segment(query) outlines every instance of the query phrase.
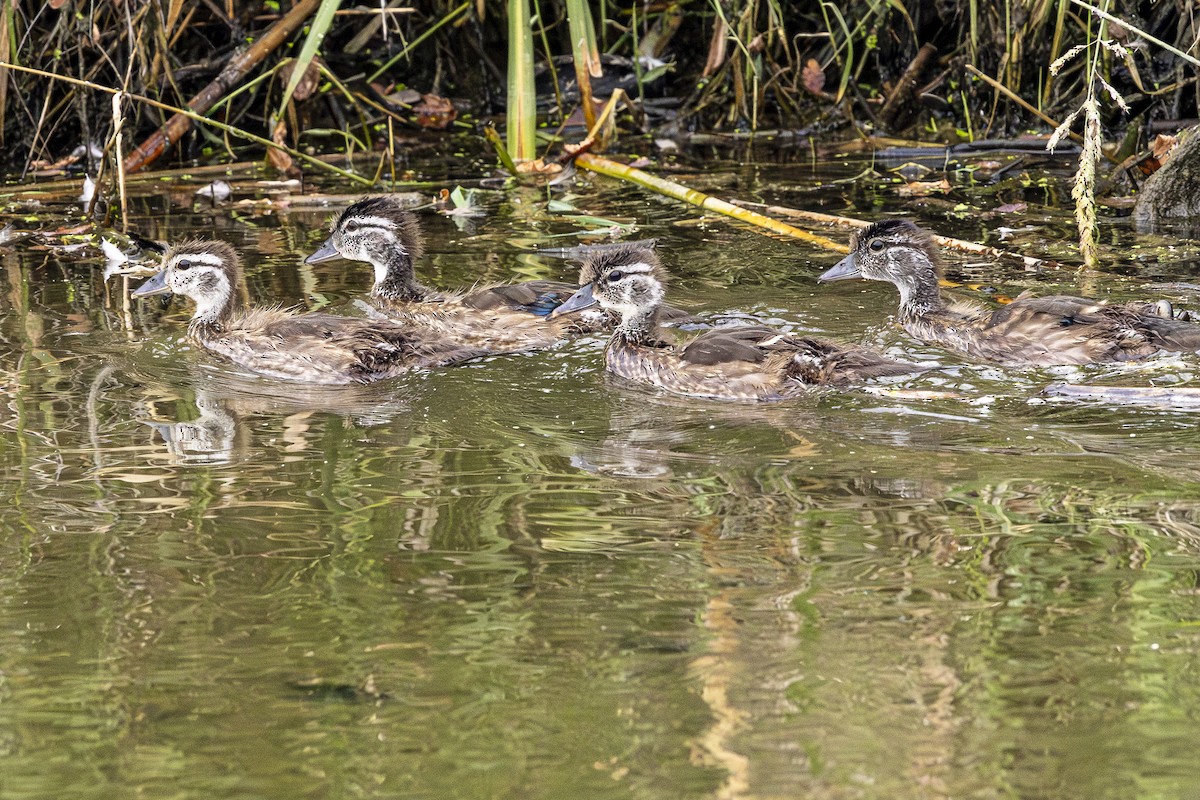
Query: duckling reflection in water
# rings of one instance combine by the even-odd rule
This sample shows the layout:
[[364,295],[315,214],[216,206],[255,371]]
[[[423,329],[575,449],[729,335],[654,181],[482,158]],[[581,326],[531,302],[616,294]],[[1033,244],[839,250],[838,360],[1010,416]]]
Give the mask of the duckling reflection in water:
[[635,246],[598,252],[584,263],[580,276],[581,288],[553,314],[567,313],[596,304],[621,316],[604,353],[608,370],[622,377],[679,395],[737,401],[777,401],[802,395],[814,386],[844,386],[864,379],[922,371],[922,367],[893,360],[878,353],[825,340],[782,332],[765,326],[724,327],[707,331],[680,348],[663,340],[657,319],[665,293],[665,273],[654,252]]
[[901,293],[897,320],[915,339],[947,347],[986,361],[1013,366],[1074,365],[1135,360],[1163,351],[1195,351],[1200,349],[1200,325],[1179,319],[1166,301],[1108,305],[1084,298],[1069,296],[1034,297],[1023,294],[1011,303],[993,311],[970,303],[946,302],[937,283],[944,270],[937,246],[930,234],[906,220],[884,220],[859,231],[851,239],[852,253],[818,278],[823,282],[861,278],[892,283]]
[[[249,456],[265,447],[275,448],[269,463],[276,464],[309,459],[322,448],[321,419],[338,418],[345,429],[368,428],[407,419],[411,409],[410,398],[392,386],[377,384],[354,386],[336,386],[281,384],[272,385],[233,373],[218,373],[208,368],[192,376],[186,387],[194,392],[195,417],[184,421],[172,420],[180,396],[171,391],[135,402],[138,419],[160,435],[173,463],[226,463],[237,457]],[[270,444],[251,442],[250,426],[250,419],[270,420]],[[158,407],[165,401],[169,410],[164,413]]]
[[[331,234],[316,252],[305,260],[312,265],[340,258],[372,264],[375,279],[370,294],[371,302],[386,315],[421,326],[441,336],[497,353],[546,348],[570,335],[606,329],[611,326],[607,314],[591,312],[549,315],[575,292],[578,286],[549,279],[479,288],[463,294],[429,288],[416,280],[414,264],[425,251],[418,218],[390,196],[364,197],[348,207],[334,221]],[[664,318],[681,319],[689,315],[676,309],[665,309]]]
[[247,446],[247,435],[239,435],[242,430],[237,417],[224,401],[198,393],[195,399],[195,405],[199,415],[195,420],[167,422],[145,419],[140,420],[153,429],[162,439],[172,463],[217,464],[231,462],[237,450],[244,450]]
[[451,364],[485,354],[487,350],[447,340],[428,330],[394,321],[372,321],[319,313],[300,314],[275,308],[241,309],[242,263],[233,248],[224,242],[193,240],[173,246],[164,256],[163,269],[131,293],[136,298],[168,293],[185,295],[197,305],[188,326],[188,336],[213,352],[262,376],[310,383],[339,385],[367,383],[399,375],[412,369]]

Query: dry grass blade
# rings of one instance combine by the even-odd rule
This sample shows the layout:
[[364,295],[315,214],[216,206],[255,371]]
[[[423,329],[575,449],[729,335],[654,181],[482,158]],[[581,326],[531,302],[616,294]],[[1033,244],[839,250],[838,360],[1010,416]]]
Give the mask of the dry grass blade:
[[270,140],[239,128],[207,118],[202,115],[188,109],[182,109],[147,97],[82,80],[5,62],[0,62],[0,67],[28,73],[112,95],[120,93],[132,100],[182,116],[194,121],[209,125],[238,137],[269,147],[277,147],[292,156],[323,170],[336,174],[360,184],[371,185],[371,180],[334,166],[316,157],[285,146],[278,145]]

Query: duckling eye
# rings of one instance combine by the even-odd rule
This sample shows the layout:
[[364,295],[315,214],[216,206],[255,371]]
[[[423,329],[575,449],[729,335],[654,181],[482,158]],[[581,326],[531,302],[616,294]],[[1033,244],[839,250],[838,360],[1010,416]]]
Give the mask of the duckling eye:
[[882,239],[873,239],[868,245],[869,249],[875,252],[880,252],[885,248],[885,244]]
[[360,227],[359,223],[353,221],[347,222],[344,226],[344,231],[348,233],[354,233],[358,231]]
[[175,269],[180,270],[186,270],[190,269],[194,265],[191,261],[186,259],[182,259],[175,263]]
[[619,270],[615,270],[610,272],[608,278],[610,282],[614,282],[622,280],[626,274]]

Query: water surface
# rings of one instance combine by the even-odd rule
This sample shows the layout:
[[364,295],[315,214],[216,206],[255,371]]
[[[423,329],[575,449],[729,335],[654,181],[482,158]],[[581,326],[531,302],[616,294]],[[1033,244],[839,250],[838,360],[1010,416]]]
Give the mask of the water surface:
[[[658,236],[678,305],[866,343],[942,367],[916,379],[762,408],[669,398],[605,376],[599,339],[579,340],[543,353],[490,360],[356,390],[307,390],[245,376],[185,344],[183,303],[125,303],[126,278],[103,280],[99,265],[27,243],[0,251],[0,469],[0,797],[516,797],[1145,798],[1198,796],[1195,730],[1200,718],[1200,466],[1194,412],[1052,401],[1039,394],[1051,382],[1194,385],[1195,357],[1162,356],[1143,364],[1066,370],[1007,370],[975,365],[912,341],[890,325],[891,288],[864,284],[817,288],[813,278],[837,259],[600,179],[575,186],[571,202],[586,213],[637,226],[625,236]],[[371,279],[361,264],[300,265],[324,235],[327,212],[308,208],[203,209],[153,191],[135,200],[135,227],[152,238],[219,235],[244,251],[254,300],[347,312]],[[547,211],[541,190],[484,194],[487,215],[465,225],[424,213],[430,253],[419,271],[435,285],[571,275],[571,266],[529,250],[572,242],[584,224]],[[1192,256],[1114,220],[1105,229],[1119,281],[1069,273],[1035,276],[977,259],[950,259],[968,294],[1079,291],[1125,299],[1194,275]],[[681,179],[734,195],[875,218],[900,204],[865,182],[828,183],[866,168],[860,163],[829,175],[800,166],[684,171]],[[1070,218],[1040,210],[1019,219],[955,212],[952,205],[906,205],[910,214],[943,232],[998,244],[998,227],[1032,227],[1005,245],[1069,259]],[[1056,185],[962,188],[977,203],[1058,201]]]

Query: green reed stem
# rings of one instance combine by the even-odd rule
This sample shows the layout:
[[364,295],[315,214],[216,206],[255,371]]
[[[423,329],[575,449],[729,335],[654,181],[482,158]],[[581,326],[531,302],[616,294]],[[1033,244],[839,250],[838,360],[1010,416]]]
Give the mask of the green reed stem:
[[534,59],[531,18],[529,0],[509,0],[508,6],[509,38],[507,95],[507,131],[508,153],[517,161],[526,161],[536,159],[536,102],[533,65]]

